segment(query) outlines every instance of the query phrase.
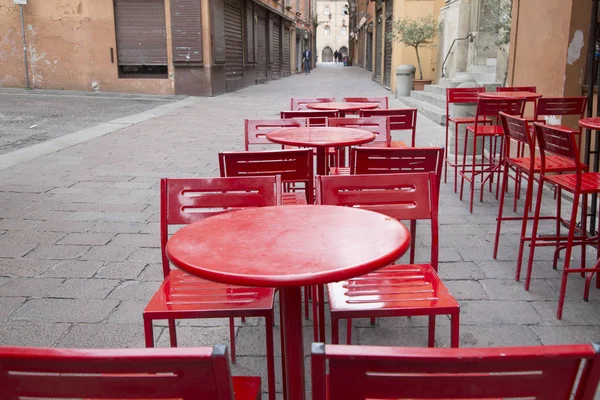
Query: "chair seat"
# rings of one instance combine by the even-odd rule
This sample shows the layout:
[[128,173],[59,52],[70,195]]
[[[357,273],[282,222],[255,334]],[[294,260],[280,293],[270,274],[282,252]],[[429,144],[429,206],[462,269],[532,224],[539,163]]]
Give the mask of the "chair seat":
[[[458,124],[475,123],[475,117],[448,117],[448,121],[451,122]],[[479,121],[482,122],[489,121],[485,118],[480,117]]]
[[306,205],[307,203],[306,197],[304,193],[305,192],[289,192],[285,193],[282,193],[282,205]]
[[[575,163],[571,159],[560,156],[548,156],[546,159],[546,171],[551,172],[560,172],[575,171]],[[520,158],[509,158],[506,162],[522,170],[529,171],[530,157],[522,157]],[[541,159],[538,157],[534,157],[534,172],[538,172],[541,171]],[[586,171],[588,167],[582,164],[582,169],[583,167]]]
[[[328,284],[328,289],[331,311],[335,313],[344,313],[348,311],[349,315],[366,311],[370,317],[387,316],[401,316],[405,310],[407,315],[421,315],[444,314],[459,307],[457,302],[447,289],[430,264],[410,264],[408,265],[391,265],[365,275],[345,281]],[[422,314],[415,310],[423,309]]]
[[[596,193],[600,192],[600,173],[594,172],[585,172],[587,173],[582,173],[581,186],[580,193]],[[558,186],[571,192],[575,192],[576,188],[576,174],[564,174],[560,175],[555,175],[545,176],[545,180],[557,185]]]
[[476,131],[475,130],[475,126],[467,126],[467,130],[473,132],[475,135],[480,136],[490,136],[503,135],[503,130],[502,126],[496,125],[478,125]]
[[331,168],[330,169],[330,175],[350,175],[350,167],[333,167]]
[[[274,302],[274,288],[244,287],[218,283],[202,279],[191,275],[180,270],[171,270],[169,276],[165,279],[144,310],[144,314],[151,313],[154,319],[169,318],[174,319],[185,318],[179,314],[189,317],[190,314],[200,314],[204,316],[217,317],[221,316],[226,317],[245,316],[247,311],[254,310],[263,310],[267,312],[273,308]],[[164,316],[159,315],[164,312]]]

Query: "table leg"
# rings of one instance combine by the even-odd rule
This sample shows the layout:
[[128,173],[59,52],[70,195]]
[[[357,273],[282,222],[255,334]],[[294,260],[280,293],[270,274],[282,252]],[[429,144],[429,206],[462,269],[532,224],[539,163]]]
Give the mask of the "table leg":
[[326,175],[327,173],[326,169],[327,167],[327,148],[325,147],[318,147],[316,148],[317,154],[316,152],[317,162],[317,174],[320,175]]
[[300,287],[293,287],[289,288],[281,288],[281,310],[283,318],[283,324],[281,328],[284,332],[285,340],[285,366],[287,393],[286,400],[305,400],[305,384],[304,361],[303,338],[302,315],[302,300]]

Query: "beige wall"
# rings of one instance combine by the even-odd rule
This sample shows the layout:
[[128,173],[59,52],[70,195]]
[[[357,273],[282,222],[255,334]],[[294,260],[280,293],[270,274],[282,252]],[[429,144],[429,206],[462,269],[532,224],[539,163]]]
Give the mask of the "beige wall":
[[[322,61],[322,52],[325,47],[330,47],[333,53],[343,46],[349,49],[349,15],[343,15],[343,8],[348,3],[344,0],[337,0],[333,1],[318,1],[316,6],[318,19],[320,23],[317,29],[317,51],[314,53],[319,56],[319,61]],[[331,19],[323,13],[326,6],[330,9]],[[346,35],[341,34],[342,25],[343,20],[346,28]],[[325,28],[328,25],[330,29],[330,34],[325,36]]]
[[[113,4],[113,0],[30,0],[29,5],[25,6],[25,20],[31,85],[36,88],[76,90],[91,90],[94,81],[101,91],[174,94],[173,67],[169,64],[169,79],[119,79],[116,58],[116,45]],[[25,87],[25,80],[19,7],[12,4],[12,0],[0,0],[0,86],[13,87]],[[168,60],[172,60],[169,19],[169,0],[165,0],[166,8]],[[111,63],[110,48],[114,48],[115,64]]]

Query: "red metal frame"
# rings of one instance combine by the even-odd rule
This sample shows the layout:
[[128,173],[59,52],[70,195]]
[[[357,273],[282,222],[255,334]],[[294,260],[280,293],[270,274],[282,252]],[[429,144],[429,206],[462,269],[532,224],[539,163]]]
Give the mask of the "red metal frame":
[[[587,217],[582,218],[580,229],[577,225],[577,215],[580,198],[583,194],[582,209],[587,211],[587,194],[600,193],[600,172],[585,172],[579,159],[579,153],[575,138],[577,131],[538,123],[534,123],[535,131],[541,154],[540,189],[545,181],[558,187],[557,202],[561,196],[561,190],[565,190],[573,194],[573,200],[570,220],[565,244],[559,244],[558,241],[564,241],[564,236],[555,236],[547,240],[555,239],[546,244],[537,244],[541,240],[537,236],[543,190],[538,189],[526,279],[528,284],[530,279],[536,245],[559,245],[555,253],[554,266],[556,267],[558,252],[562,247],[566,249],[558,304],[557,319],[561,320],[566,292],[567,278],[570,273],[588,273],[584,295],[584,300],[588,299],[590,283],[594,273],[597,273],[596,287],[600,288],[600,269],[597,264],[590,268],[585,268],[585,246],[589,244],[596,245],[597,251],[600,251],[600,235],[593,238],[587,237]],[[571,160],[575,166],[575,174],[550,175],[547,168],[549,155],[561,156]],[[570,268],[572,247],[575,245],[582,245],[582,268]],[[576,236],[577,231],[582,234]]]
[[[360,117],[386,116],[389,120],[391,131],[401,131],[410,130],[411,134],[411,147],[415,147],[416,128],[417,118],[417,109],[376,109],[374,110],[360,110]],[[393,147],[407,147],[401,144],[404,142],[392,142],[389,144]]]
[[312,386],[313,400],[342,399],[348,400],[379,399],[449,399],[534,398],[540,400],[593,400],[600,377],[600,358],[597,344],[486,348],[448,349],[329,345],[314,343],[312,347]]
[[362,146],[368,146],[372,144],[379,146],[389,147],[391,141],[390,128],[390,123],[389,119],[383,116],[377,116],[365,118],[360,117],[340,118],[329,118],[329,127],[337,127],[356,128],[368,131],[376,134],[375,140]]
[[245,118],[244,143],[244,149],[248,151],[250,145],[274,145],[274,143],[266,139],[266,135],[271,132],[278,129],[290,127],[308,127],[306,119],[295,118],[286,120],[280,119],[250,120]]
[[[485,184],[489,179],[491,192],[494,173],[499,173],[502,154],[502,148],[503,130],[501,125],[487,125],[491,118],[497,120],[499,112],[504,112],[511,115],[516,115],[522,117],[524,110],[524,99],[504,99],[480,98],[477,103],[477,108],[474,125],[466,127],[464,145],[463,150],[463,155],[462,170],[458,172],[461,178],[460,193],[460,201],[463,196],[464,181],[467,180],[470,184],[470,195],[469,210],[472,214],[475,185],[475,179],[477,175],[482,175],[480,190],[480,201],[483,201],[483,189]],[[473,134],[472,160],[470,169],[467,169],[466,163],[467,153],[467,145],[469,137],[469,133]],[[491,141],[490,148],[490,156],[487,163],[485,162],[484,147],[486,137],[489,137]],[[478,138],[482,138],[481,145],[481,161],[477,166],[477,146]],[[500,149],[500,159],[496,161],[496,139],[501,138]]]
[[314,186],[313,153],[312,149],[294,149],[290,150],[260,151],[254,152],[219,152],[219,164],[221,177],[249,176],[268,176],[279,175],[286,190],[295,192],[297,188],[289,184],[304,183],[304,196],[298,198],[295,193],[283,193],[282,198],[283,204],[314,204]]
[[[447,181],[447,173],[448,165],[454,169],[454,192],[457,193],[458,171],[458,126],[462,124],[471,124],[475,122],[475,117],[452,117],[450,114],[450,108],[451,104],[460,105],[476,104],[479,98],[479,93],[485,92],[485,87],[477,87],[473,88],[446,88],[446,120],[445,125],[446,129],[445,136],[445,159],[444,182],[445,184]],[[449,126],[451,122],[454,123],[455,138],[454,143],[454,161],[450,162],[448,157],[449,145]]]
[[386,96],[384,97],[344,97],[343,100],[345,102],[371,103],[378,103],[379,105],[379,109],[388,109],[388,97]]
[[539,117],[546,116],[558,115],[562,116],[571,115],[578,115],[580,120],[585,116],[587,101],[587,97],[579,96],[573,97],[559,97],[547,98],[543,97],[538,100],[534,116],[535,122],[546,122]]
[[280,119],[302,118],[306,118],[308,122],[308,126],[328,126],[328,118],[335,118],[339,117],[339,112],[334,110],[308,110],[295,111],[280,111]]
[[338,319],[348,319],[347,344],[351,343],[351,318],[363,318],[429,315],[429,333],[428,346],[434,346],[435,334],[435,316],[440,315],[451,315],[451,347],[459,347],[459,306],[437,274],[438,263],[438,186],[435,173],[425,173],[362,175],[332,176],[317,176],[317,202],[321,204],[356,207],[381,213],[399,220],[430,220],[431,236],[430,263],[424,264],[391,265],[359,277],[327,285],[330,303],[332,327],[332,343],[338,343]]
[[24,397],[47,398],[96,398],[151,399],[177,398],[185,400],[210,399],[231,400],[259,400],[261,396],[260,377],[231,377],[226,346],[216,345],[212,347],[176,349],[63,349],[12,347],[0,347],[0,386],[2,399],[15,399]]
[[153,321],[159,319],[168,319],[171,346],[177,347],[175,320],[180,319],[213,318],[230,318],[230,341],[232,362],[235,362],[235,354],[234,317],[265,317],[269,399],[275,399],[275,380],[273,340],[273,318],[274,288],[241,287],[213,282],[190,275],[178,269],[172,269],[166,254],[166,246],[169,235],[169,225],[186,225],[222,213],[238,210],[242,208],[270,206],[281,204],[281,179],[277,176],[255,177],[203,178],[162,178],[161,183],[161,203],[160,238],[164,281],[153,296],[143,312],[145,339],[146,347],[154,347],[153,328]]
[[305,104],[324,102],[335,102],[334,96],[329,98],[291,98],[290,103],[290,110],[295,111],[304,110],[308,110]]

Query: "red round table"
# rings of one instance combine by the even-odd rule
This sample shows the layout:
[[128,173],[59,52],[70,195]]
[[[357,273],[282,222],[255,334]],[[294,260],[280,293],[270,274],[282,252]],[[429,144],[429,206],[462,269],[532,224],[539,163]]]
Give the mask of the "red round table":
[[287,400],[305,399],[301,287],[343,280],[366,273],[389,264],[402,256],[409,246],[409,232],[398,220],[374,212],[347,207],[308,205],[253,208],[221,214],[189,225],[176,232],[169,240],[166,249],[168,258],[179,268],[189,273],[212,281],[247,286],[275,287],[281,289],[281,304],[286,370]]
[[530,100],[539,98],[544,95],[538,93],[525,91],[515,91],[513,92],[483,92],[479,93],[479,97],[490,98],[498,98],[519,99],[523,99]]
[[600,130],[600,117],[591,117],[589,118],[584,118],[580,120],[579,121],[579,125],[582,127],[594,130]]
[[316,147],[317,151],[317,174],[321,175],[325,175],[327,170],[326,165],[326,149],[329,147],[337,147],[364,144],[373,141],[376,137],[374,133],[364,130],[353,128],[331,127],[303,127],[301,128],[286,128],[273,131],[267,134],[266,137],[269,141],[285,145],[309,147]]
[[312,103],[306,104],[306,108],[317,110],[335,110],[339,111],[340,117],[345,117],[345,113],[351,111],[358,111],[362,109],[374,109],[379,107],[379,103],[355,102],[320,102],[318,103]]

